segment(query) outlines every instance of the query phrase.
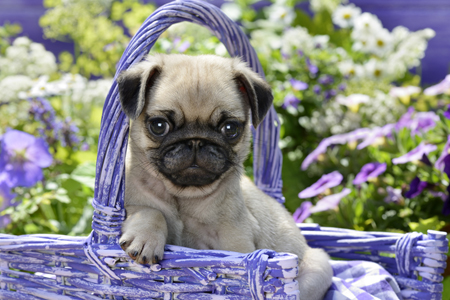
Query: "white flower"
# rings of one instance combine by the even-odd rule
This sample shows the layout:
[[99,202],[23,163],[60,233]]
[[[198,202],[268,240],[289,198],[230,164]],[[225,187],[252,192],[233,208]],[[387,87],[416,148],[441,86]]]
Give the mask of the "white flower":
[[36,78],[42,75],[49,75],[57,70],[56,59],[54,55],[50,52],[46,51],[44,47],[40,44],[34,43],[25,37],[20,37],[15,40],[11,46],[6,49],[4,57],[0,57],[0,79],[9,75],[20,75],[18,74],[26,75],[32,78]]
[[402,87],[392,87],[389,93],[390,96],[399,98],[401,97],[410,96],[414,94],[417,94],[421,92],[421,88],[416,86],[406,86]]
[[319,48],[322,49],[327,47],[330,37],[327,35],[316,35],[312,37],[312,41],[314,45],[315,48]]
[[356,70],[354,62],[351,60],[346,60],[339,62],[337,66],[342,75],[347,76],[353,76],[356,74]]
[[352,46],[353,50],[362,52],[366,53],[370,53],[374,49],[375,39],[373,35],[372,34],[368,34],[364,36],[359,36],[354,42]]
[[25,37],[18,37],[13,41],[12,45],[16,47],[25,47],[25,48],[30,46],[31,42],[31,40],[29,38]]
[[7,102],[19,99],[18,95],[22,92],[26,91],[31,88],[33,84],[33,80],[29,77],[24,75],[14,75],[6,77],[0,81],[0,92],[1,90],[0,99],[0,103]]
[[379,60],[374,58],[372,58],[365,64],[364,65],[365,73],[366,77],[374,79],[379,79],[388,78],[392,76],[393,75],[389,72],[390,70],[384,61]]
[[396,26],[392,31],[392,36],[395,42],[397,43],[403,40],[408,37],[409,33],[409,31],[406,27],[402,26]]
[[344,6],[343,5],[339,5],[333,13],[332,17],[334,24],[338,25],[339,27],[344,28],[352,27],[353,25],[354,20],[361,14],[361,10],[358,6],[357,8],[352,2],[351,4]]
[[336,98],[336,102],[342,105],[348,106],[350,110],[355,113],[359,110],[359,105],[363,103],[367,103],[370,101],[370,97],[368,95],[360,94],[353,94],[346,97],[342,95],[338,95]]
[[276,1],[275,3],[269,6],[264,9],[265,13],[271,23],[280,23],[284,25],[285,26],[291,25],[291,24],[295,17],[295,12],[293,8],[286,5],[285,1]]
[[[396,45],[395,50],[392,54],[390,60],[394,62],[403,62],[405,70],[401,76],[406,72],[406,70],[420,65],[420,60],[424,57],[426,48],[427,48],[428,40],[434,36],[434,31],[430,29],[426,29],[413,32],[406,34],[404,30],[402,29],[397,29],[397,33],[395,35],[393,34]],[[399,36],[402,35],[402,39],[396,40],[396,36]],[[399,34],[398,31],[403,30],[403,33]]]
[[421,88],[416,86],[405,86],[403,87],[392,87],[389,93],[390,96],[396,98],[400,99],[400,101],[407,105],[410,103],[410,99],[411,95],[420,93],[421,92]]
[[339,4],[349,2],[345,0],[344,1],[340,0],[310,0],[310,7],[312,11],[317,12],[323,11],[327,11],[331,13],[336,10]]
[[381,22],[375,15],[365,12],[355,18],[354,23],[354,29],[352,33],[352,38],[355,39],[359,39],[375,33],[383,28]]
[[237,3],[233,2],[226,2],[222,4],[221,9],[231,20],[236,21],[240,19],[242,15],[242,11],[240,7]]
[[284,33],[282,37],[281,44],[281,49],[283,53],[290,54],[294,54],[298,49],[306,53],[310,52],[315,48],[317,40],[315,42],[313,38],[309,33],[306,28],[300,27],[295,27],[291,28],[288,28]]
[[370,52],[382,57],[387,53],[388,53],[392,50],[393,46],[393,39],[389,31],[383,28],[374,33],[373,48],[374,49],[370,49]]

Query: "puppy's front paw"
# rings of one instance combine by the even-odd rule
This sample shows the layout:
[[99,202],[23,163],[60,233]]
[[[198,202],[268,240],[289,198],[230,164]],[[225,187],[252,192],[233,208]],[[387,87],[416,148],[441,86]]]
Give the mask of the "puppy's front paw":
[[132,259],[141,264],[156,264],[159,260],[163,259],[164,252],[164,248],[168,234],[166,222],[164,216],[157,210],[147,208],[130,215],[129,215],[122,225],[122,235],[119,241],[121,247]]

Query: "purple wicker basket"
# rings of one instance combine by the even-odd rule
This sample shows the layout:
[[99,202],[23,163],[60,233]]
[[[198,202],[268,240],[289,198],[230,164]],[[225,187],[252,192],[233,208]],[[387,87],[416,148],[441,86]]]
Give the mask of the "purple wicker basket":
[[[97,163],[92,233],[87,237],[74,237],[54,235],[28,235],[22,236],[0,235],[0,299],[227,299],[300,299],[296,278],[298,258],[294,255],[266,250],[260,250],[247,254],[223,251],[195,250],[166,244],[164,258],[159,265],[145,266],[137,264],[127,256],[117,244],[125,214],[124,205],[124,160],[126,151],[129,121],[121,110],[116,83],[110,89],[103,111]],[[323,248],[335,257],[379,262],[396,277],[405,299],[442,299],[442,275],[448,249],[448,243],[443,232],[429,232],[427,236],[415,233],[405,235],[384,233],[369,233],[299,224],[310,245]],[[170,25],[184,21],[192,22],[206,27],[223,42],[231,56],[241,56],[259,75],[264,75],[256,55],[247,38],[235,23],[230,20],[215,6],[196,0],[183,0],[169,3],[155,11],[144,23],[129,44],[118,65],[117,74],[143,59],[158,38]],[[254,158],[255,181],[259,188],[280,202],[284,201],[281,191],[281,152],[278,147],[279,122],[273,107],[263,122],[254,132]]]

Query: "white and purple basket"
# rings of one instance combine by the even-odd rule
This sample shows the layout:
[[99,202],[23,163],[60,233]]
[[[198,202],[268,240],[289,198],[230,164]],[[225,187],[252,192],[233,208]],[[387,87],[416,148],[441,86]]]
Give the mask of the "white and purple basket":
[[[111,88],[104,105],[98,151],[92,232],[87,238],[55,235],[28,235],[22,236],[0,235],[0,299],[185,299],[296,299],[300,299],[296,280],[297,268],[297,257],[291,254],[279,253],[269,250],[260,250],[247,254],[223,251],[195,250],[176,246],[166,245],[164,258],[159,265],[143,266],[136,263],[125,254],[117,244],[121,231],[121,225],[125,217],[124,202],[124,163],[128,139],[129,119],[122,113],[116,83]],[[445,233],[433,231],[425,235],[414,233],[404,235],[388,233],[362,232],[332,228],[321,228],[316,225],[298,224],[310,245],[323,248],[334,257],[378,262],[394,275],[401,288],[404,299],[441,299],[443,287],[442,283],[448,245]],[[215,6],[196,0],[174,1],[161,7],[146,20],[129,44],[118,65],[117,74],[143,59],[158,38],[169,26],[182,21],[192,22],[208,28],[226,47],[231,56],[240,56],[255,71],[264,77],[262,69],[255,52],[244,33]],[[282,203],[284,199],[281,193],[281,169],[282,155],[278,146],[279,122],[273,106],[263,122],[254,132],[254,178],[259,188]]]

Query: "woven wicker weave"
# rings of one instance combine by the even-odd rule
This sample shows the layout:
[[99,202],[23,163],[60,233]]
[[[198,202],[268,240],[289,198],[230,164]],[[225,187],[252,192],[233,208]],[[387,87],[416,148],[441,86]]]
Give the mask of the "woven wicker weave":
[[[159,265],[145,266],[134,263],[117,244],[121,226],[125,213],[123,206],[124,192],[124,160],[127,146],[128,120],[121,110],[116,83],[114,83],[107,97],[103,112],[98,152],[92,232],[89,237],[75,237],[52,235],[32,235],[22,236],[0,235],[0,299],[207,299],[300,299],[296,280],[297,268],[297,256],[290,254],[276,253],[270,250],[258,250],[249,254],[220,251],[195,250],[167,245],[164,258]],[[428,235],[412,234],[408,235],[360,232],[307,225],[302,225],[303,232],[311,246],[325,248],[332,256],[350,259],[361,259],[379,262],[394,274],[398,274],[398,281],[408,299],[440,299],[442,291],[442,276],[448,244],[443,233],[430,231]],[[146,20],[127,48],[118,65],[117,74],[138,62],[146,55],[161,33],[173,24],[184,21],[192,22],[206,27],[223,42],[231,56],[241,56],[259,75],[264,76],[255,53],[242,31],[217,8],[207,3],[193,0],[171,2],[160,8]],[[262,124],[255,130],[254,157],[255,181],[259,188],[280,202],[284,201],[281,191],[281,153],[278,147],[279,122],[273,107]],[[423,277],[422,281],[417,280],[417,276]]]

